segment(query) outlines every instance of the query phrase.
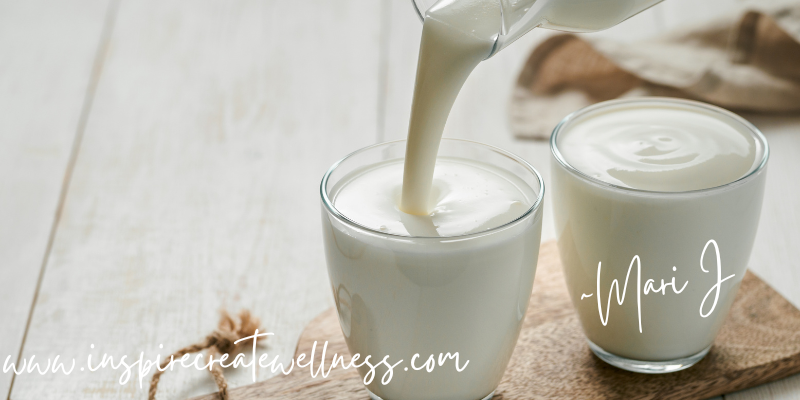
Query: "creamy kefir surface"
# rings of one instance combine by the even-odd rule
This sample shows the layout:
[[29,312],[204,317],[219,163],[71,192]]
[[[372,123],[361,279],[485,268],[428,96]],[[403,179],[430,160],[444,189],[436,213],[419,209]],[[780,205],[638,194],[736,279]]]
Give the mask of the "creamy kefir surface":
[[756,156],[756,146],[752,135],[742,127],[732,125],[701,108],[692,109],[662,105],[639,104],[620,107],[608,112],[597,112],[575,120],[568,131],[559,137],[558,148],[568,163],[578,170],[590,176],[612,184],[643,190],[677,192],[716,187],[739,179],[754,167]]
[[334,194],[333,202],[341,213],[360,225],[383,232],[402,236],[449,237],[481,232],[503,225],[516,219],[528,210],[535,200],[529,187],[517,177],[505,171],[484,163],[452,158],[438,158],[433,177],[431,194],[427,206],[430,211],[427,215],[413,215],[405,213],[399,209],[402,186],[403,162],[398,161],[371,166],[356,174]]

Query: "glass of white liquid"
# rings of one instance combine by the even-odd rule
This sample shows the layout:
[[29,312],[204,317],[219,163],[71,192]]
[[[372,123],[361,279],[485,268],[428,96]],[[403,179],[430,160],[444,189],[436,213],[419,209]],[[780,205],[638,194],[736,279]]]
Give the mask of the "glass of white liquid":
[[748,121],[721,108],[693,101],[662,98],[607,101],[567,115],[551,135],[554,213],[557,237],[568,289],[592,351],[601,359],[619,368],[642,373],[665,373],[688,368],[702,359],[708,352],[728,312],[746,269],[759,220],[769,151],[765,137]]
[[430,216],[409,215],[398,210],[402,181],[405,141],[382,143],[354,152],[332,166],[321,182],[322,222],[328,271],[343,334],[352,355],[371,356],[371,365],[377,365],[370,380],[370,366],[362,365],[358,370],[372,397],[386,400],[409,399],[481,399],[490,397],[501,379],[516,342],[530,299],[540,244],[544,185],[539,173],[525,161],[500,149],[465,140],[442,139],[433,180]]

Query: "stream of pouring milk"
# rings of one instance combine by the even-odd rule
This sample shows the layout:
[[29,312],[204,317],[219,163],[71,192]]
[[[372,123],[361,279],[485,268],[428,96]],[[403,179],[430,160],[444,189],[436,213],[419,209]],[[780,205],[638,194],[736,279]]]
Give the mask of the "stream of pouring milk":
[[402,194],[400,209],[408,214],[427,215],[431,208],[430,194],[436,157],[446,120],[459,91],[474,68],[490,54],[500,29],[501,16],[499,2],[490,0],[451,0],[437,2],[427,13],[423,26],[404,168]]
[[527,186],[512,174],[479,162],[437,159],[442,133],[451,108],[462,86],[474,68],[491,53],[501,22],[499,2],[495,0],[450,0],[437,2],[428,12],[424,22],[406,152],[405,162],[373,167],[345,185],[336,195],[335,204],[340,211],[362,225],[388,233],[407,236],[456,236],[487,230],[514,220],[525,212],[536,199],[523,188]]
[[511,2],[501,11],[500,0],[440,0],[429,9],[424,20],[407,144],[400,209],[406,213],[417,215],[428,215],[432,208],[430,192],[436,157],[446,120],[459,91],[474,68],[494,51],[499,33],[525,19],[525,27],[540,26],[571,31],[594,31],[611,27],[661,0],[520,0]]
[[[374,184],[370,186],[356,184],[346,185],[336,196],[335,205],[352,219],[368,227],[399,235],[424,236],[455,236],[490,229],[519,217],[534,201],[519,190],[497,190],[501,187],[514,188],[509,175],[489,170],[479,163],[448,164],[448,173],[436,174],[438,183],[434,182],[437,154],[447,118],[461,88],[474,68],[493,53],[504,24],[508,25],[521,18],[537,21],[528,26],[544,26],[577,31],[591,31],[610,27],[661,0],[524,0],[507,6],[506,15],[502,14],[499,0],[440,0],[427,10],[423,26],[401,186],[398,191],[397,166],[376,168],[367,174]],[[491,196],[474,196],[490,192]],[[442,196],[442,188],[448,192]],[[478,175],[487,179],[477,179]]]

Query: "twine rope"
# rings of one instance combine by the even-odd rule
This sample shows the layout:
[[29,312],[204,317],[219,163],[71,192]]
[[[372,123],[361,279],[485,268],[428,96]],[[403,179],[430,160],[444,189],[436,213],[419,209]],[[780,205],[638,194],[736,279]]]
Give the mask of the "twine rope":
[[[253,317],[249,311],[244,310],[239,313],[238,321],[231,317],[227,312],[223,311],[217,329],[202,341],[182,348],[172,354],[163,361],[153,375],[150,383],[148,400],[155,400],[158,384],[162,375],[166,370],[167,366],[175,359],[179,359],[185,355],[208,350],[208,356],[217,358],[223,354],[231,354],[249,343],[252,339],[244,340],[238,343],[236,341],[254,335],[259,328],[260,322],[257,318]],[[219,363],[214,363],[211,368],[211,373],[219,391],[219,399],[228,400],[228,385]]]

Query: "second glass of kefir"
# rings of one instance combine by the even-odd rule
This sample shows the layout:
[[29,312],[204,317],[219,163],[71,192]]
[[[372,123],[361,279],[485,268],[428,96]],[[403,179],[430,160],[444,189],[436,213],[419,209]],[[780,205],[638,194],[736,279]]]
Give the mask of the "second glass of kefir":
[[558,125],[551,136],[553,202],[556,232],[568,289],[592,350],[598,357],[615,366],[636,372],[661,373],[682,370],[701,360],[709,350],[729,310],[747,266],[760,215],[768,155],[767,140],[752,124],[731,112],[699,102],[664,98],[646,98],[603,102],[571,114]]

